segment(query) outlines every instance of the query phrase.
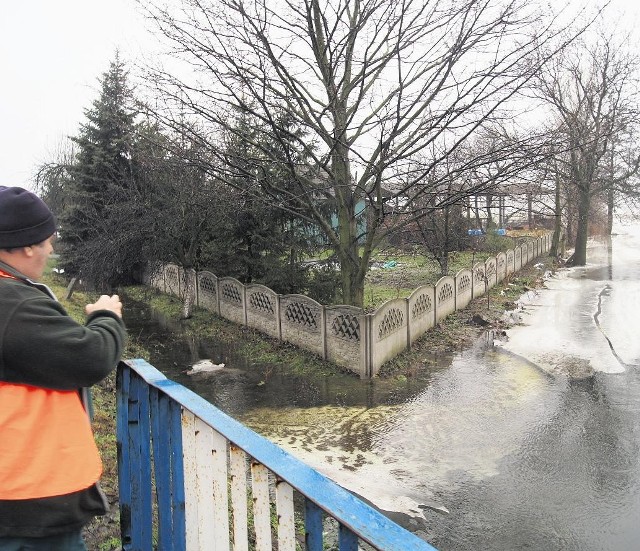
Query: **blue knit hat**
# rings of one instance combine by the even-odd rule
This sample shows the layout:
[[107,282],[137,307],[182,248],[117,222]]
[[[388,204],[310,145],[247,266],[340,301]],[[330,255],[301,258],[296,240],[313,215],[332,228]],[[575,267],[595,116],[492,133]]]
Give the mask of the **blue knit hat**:
[[56,222],[53,214],[42,200],[31,192],[19,187],[10,187],[0,186],[0,248],[4,249],[28,246],[40,243],[55,233],[56,229]]

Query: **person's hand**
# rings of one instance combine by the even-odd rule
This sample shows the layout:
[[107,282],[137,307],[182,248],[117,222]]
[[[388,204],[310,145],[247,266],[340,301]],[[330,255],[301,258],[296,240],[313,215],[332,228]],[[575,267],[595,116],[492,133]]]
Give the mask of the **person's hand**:
[[88,315],[98,310],[106,310],[115,313],[118,317],[122,317],[122,304],[118,295],[114,295],[110,296],[106,295],[101,295],[99,299],[94,303],[86,305],[85,310],[86,314]]

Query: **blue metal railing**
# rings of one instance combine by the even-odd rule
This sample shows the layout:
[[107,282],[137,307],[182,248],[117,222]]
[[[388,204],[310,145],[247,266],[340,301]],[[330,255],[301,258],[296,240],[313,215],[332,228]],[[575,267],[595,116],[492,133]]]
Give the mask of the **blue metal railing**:
[[[435,548],[398,525],[293,456],[228,416],[188,389],[168,379],[142,359],[119,363],[117,377],[118,420],[117,425],[121,526],[123,550],[148,551],[152,549],[175,551],[209,549],[272,551],[274,538],[280,551],[302,549],[322,551],[326,518],[333,518],[338,524],[338,544],[340,551],[357,551],[360,540],[383,551],[427,551]],[[303,504],[294,498],[294,492],[304,497]]]

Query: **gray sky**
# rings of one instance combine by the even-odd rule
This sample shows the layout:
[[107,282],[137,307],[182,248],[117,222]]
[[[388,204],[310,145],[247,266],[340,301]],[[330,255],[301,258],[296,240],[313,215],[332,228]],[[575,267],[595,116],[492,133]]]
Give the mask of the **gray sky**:
[[37,165],[52,159],[64,136],[77,134],[78,125],[84,120],[84,111],[98,95],[98,80],[119,48],[125,60],[137,57],[141,49],[139,37],[143,26],[135,11],[133,0],[6,0],[3,4],[0,20],[0,73],[2,80],[0,91],[0,117],[2,132],[0,136],[0,185],[16,185],[31,187],[29,182]]
[[[98,95],[98,79],[107,68],[118,48],[124,61],[137,61],[153,42],[145,35],[143,22],[136,11],[134,0],[5,0],[0,19],[0,73],[2,80],[0,91],[0,119],[2,123],[0,138],[0,185],[16,185],[31,187],[30,180],[38,165],[54,158],[56,150],[65,136],[77,134],[78,126],[84,119],[84,111]],[[616,9],[624,9],[627,13],[624,24],[639,23],[637,0],[611,0]]]

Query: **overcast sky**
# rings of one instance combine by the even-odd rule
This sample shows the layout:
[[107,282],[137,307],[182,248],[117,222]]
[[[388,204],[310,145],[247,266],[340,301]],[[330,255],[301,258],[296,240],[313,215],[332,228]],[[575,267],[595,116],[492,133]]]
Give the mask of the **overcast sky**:
[[[0,185],[16,185],[31,187],[30,181],[37,165],[53,159],[58,146],[66,136],[77,134],[78,126],[84,119],[84,112],[98,96],[98,80],[119,48],[124,61],[138,61],[152,43],[143,31],[144,25],[136,10],[134,0],[5,0],[0,18],[0,116],[2,132],[0,136]],[[638,0],[612,0],[616,7],[627,11],[626,23],[635,20],[638,29]]]
[[7,0],[3,5],[0,20],[0,72],[2,83],[0,90],[0,118],[2,132],[0,136],[0,185],[18,185],[27,187],[37,165],[50,159],[65,136],[76,135],[79,123],[84,119],[84,111],[98,95],[98,79],[114,58],[116,49],[121,49],[124,60],[138,57],[144,40],[139,38],[143,26],[135,10],[133,0]]

